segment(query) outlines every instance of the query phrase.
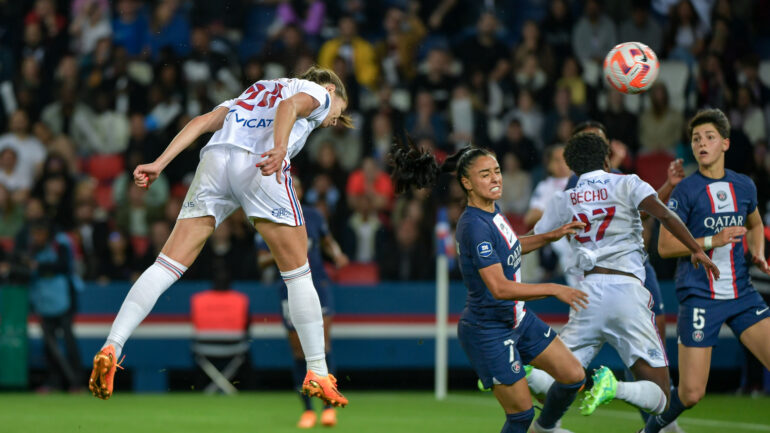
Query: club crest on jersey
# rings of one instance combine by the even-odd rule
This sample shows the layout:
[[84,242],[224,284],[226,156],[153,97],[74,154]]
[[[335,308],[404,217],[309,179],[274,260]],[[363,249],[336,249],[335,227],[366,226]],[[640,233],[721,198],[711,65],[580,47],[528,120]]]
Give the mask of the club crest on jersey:
[[718,191],[716,195],[719,201],[725,201],[727,198],[727,194],[723,191]]
[[668,200],[667,206],[668,208],[673,211],[676,211],[678,207],[678,201],[675,199],[672,198]]
[[697,330],[693,332],[692,337],[695,342],[701,342],[704,338],[704,332],[701,330]]
[[477,252],[480,257],[486,258],[492,255],[493,251],[493,250],[492,246],[490,242],[485,241],[480,243],[477,246]]

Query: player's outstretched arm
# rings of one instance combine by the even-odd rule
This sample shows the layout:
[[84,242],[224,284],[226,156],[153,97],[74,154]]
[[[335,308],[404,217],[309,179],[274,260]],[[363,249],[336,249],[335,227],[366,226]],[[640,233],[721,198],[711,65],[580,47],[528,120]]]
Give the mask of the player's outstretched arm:
[[225,107],[219,107],[219,108],[205,114],[197,116],[188,122],[182,130],[177,134],[164,151],[154,162],[137,166],[133,173],[136,185],[140,187],[147,188],[154,182],[162,171],[175,157],[199,138],[204,133],[217,131],[222,127],[225,117],[229,110]]
[[533,284],[520,283],[506,279],[501,263],[497,263],[478,270],[480,275],[486,286],[496,299],[507,300],[514,300],[527,301],[541,299],[549,296],[553,296],[565,303],[576,309],[581,308],[586,308],[588,301],[588,295],[582,291],[565,286],[551,283]]
[[769,266],[765,254],[765,249],[764,228],[761,216],[756,208],[752,213],[748,215],[746,224],[748,229],[746,235],[748,243],[748,247],[751,254],[753,263],[764,273],[770,275],[770,264]]
[[[687,250],[681,256],[692,254],[691,261],[695,267],[702,263],[707,271],[712,274],[715,279],[719,279],[719,268],[708,258],[703,249],[703,239],[699,242],[694,239],[690,232],[678,216],[667,208],[655,195],[650,195],[640,202],[640,209],[653,216],[662,223],[661,234],[662,238],[664,229],[678,241]],[[662,257],[675,257],[671,255],[665,255],[660,250],[660,243],[659,245],[659,252]]]
[[565,236],[572,236],[576,234],[578,230],[582,230],[585,226],[585,223],[581,222],[573,221],[554,230],[545,233],[534,235],[527,235],[519,238],[522,249],[522,254],[526,254],[542,247],[549,243],[555,242]]

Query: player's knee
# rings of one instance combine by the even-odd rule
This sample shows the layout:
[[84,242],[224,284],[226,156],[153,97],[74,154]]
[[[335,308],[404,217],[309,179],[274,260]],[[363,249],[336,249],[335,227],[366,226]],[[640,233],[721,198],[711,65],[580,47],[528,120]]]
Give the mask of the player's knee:
[[679,392],[679,397],[682,403],[685,407],[689,408],[695,405],[704,397],[705,393],[705,389],[698,387],[700,388],[680,388],[678,392]]
[[585,375],[585,371],[582,366],[579,362],[571,363],[566,379],[564,383],[572,384],[585,381],[586,377]]

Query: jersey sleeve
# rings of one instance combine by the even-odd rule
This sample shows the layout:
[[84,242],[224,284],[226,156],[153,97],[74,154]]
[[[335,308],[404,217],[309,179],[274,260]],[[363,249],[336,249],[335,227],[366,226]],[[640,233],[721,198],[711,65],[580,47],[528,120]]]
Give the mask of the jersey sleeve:
[[553,230],[569,222],[570,217],[566,209],[565,194],[563,191],[557,191],[546,204],[545,209],[542,216],[535,225],[534,230],[534,234],[542,234]]
[[686,187],[683,183],[679,183],[674,189],[668,201],[667,206],[672,212],[676,213],[685,225],[687,225],[690,211],[690,205],[686,191]]
[[465,247],[469,253],[473,264],[476,269],[482,269],[501,262],[495,250],[495,233],[492,232],[488,224],[477,221],[475,224],[467,224],[462,241],[466,243]]
[[324,88],[318,84],[307,80],[298,80],[299,83],[295,93],[300,93],[300,92],[308,94],[318,101],[319,105],[308,117],[308,119],[313,120],[322,121],[328,112],[331,102],[330,93]]
[[748,194],[749,204],[747,208],[747,214],[752,214],[757,207],[758,203],[757,192],[756,186],[752,180],[748,176],[742,175],[743,179],[746,184],[746,190]]
[[221,107],[230,108],[238,101],[238,97],[233,99],[227,100],[221,103],[212,109],[212,111],[214,111],[219,108]]
[[657,197],[657,193],[651,185],[644,181],[634,174],[631,174],[623,176],[627,189],[627,195],[633,204],[634,208],[638,208],[641,202],[646,198],[653,195]]

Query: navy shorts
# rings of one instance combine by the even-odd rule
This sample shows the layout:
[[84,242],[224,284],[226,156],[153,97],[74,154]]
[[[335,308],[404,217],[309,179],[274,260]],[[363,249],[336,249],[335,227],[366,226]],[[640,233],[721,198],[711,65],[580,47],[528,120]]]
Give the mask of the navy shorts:
[[[313,283],[319,298],[322,309],[322,313],[323,317],[330,317],[334,315],[334,302],[330,280],[326,280],[316,281],[314,278]],[[295,329],[291,321],[289,312],[288,293],[286,285],[281,282],[280,287],[281,307],[282,321],[286,329],[293,332]]]
[[683,300],[680,304],[677,328],[678,332],[679,343],[687,347],[711,347],[717,344],[721,326],[724,322],[730,327],[736,337],[740,336],[745,330],[761,320],[770,317],[770,309],[757,292],[752,293],[737,299],[727,300],[715,300],[691,296]]
[[486,389],[498,384],[511,385],[524,378],[526,374],[523,367],[542,352],[555,338],[558,333],[531,312],[527,312],[519,327],[514,329],[501,326],[499,327],[489,326],[484,322],[473,323],[462,318],[458,325],[458,335],[459,341],[471,364]]
[[644,263],[646,275],[644,286],[651,294],[653,299],[653,304],[651,308],[652,312],[657,316],[660,316],[664,314],[664,307],[662,294],[655,271],[648,258]]

